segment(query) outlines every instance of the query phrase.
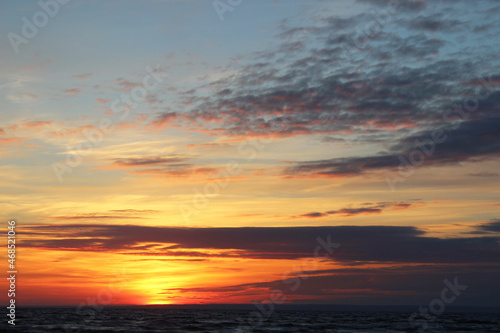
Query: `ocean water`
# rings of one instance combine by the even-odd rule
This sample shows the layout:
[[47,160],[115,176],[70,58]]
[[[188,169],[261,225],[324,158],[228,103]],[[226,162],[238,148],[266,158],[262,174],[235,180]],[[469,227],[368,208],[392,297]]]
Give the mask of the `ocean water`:
[[421,326],[410,325],[409,320],[410,313],[400,312],[323,311],[274,311],[264,316],[256,310],[184,310],[161,307],[112,307],[96,308],[88,307],[78,309],[74,307],[19,308],[16,312],[16,327],[9,329],[5,323],[1,332],[65,332],[69,333],[102,332],[170,332],[174,333],[195,332],[302,332],[306,333],[323,332],[349,333],[376,332],[500,332],[500,314],[474,313],[444,313],[437,317],[435,321],[429,322],[426,330],[420,331]]

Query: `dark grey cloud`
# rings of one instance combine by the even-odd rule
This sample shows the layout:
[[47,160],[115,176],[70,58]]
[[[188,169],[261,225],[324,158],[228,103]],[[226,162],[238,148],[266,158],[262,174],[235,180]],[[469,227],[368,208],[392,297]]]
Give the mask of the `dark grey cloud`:
[[281,291],[287,300],[296,299],[290,303],[325,303],[386,305],[390,304],[427,306],[430,301],[440,296],[439,292],[445,287],[442,280],[446,279],[453,283],[456,277],[458,284],[467,286],[466,292],[462,293],[454,305],[494,306],[498,304],[497,299],[500,295],[497,280],[499,276],[498,265],[465,265],[425,265],[359,268],[342,268],[326,270],[296,271],[284,272],[284,278],[271,281],[224,286],[217,288],[206,288],[202,286],[190,288],[169,288],[160,293],[166,295],[178,292],[194,292],[201,295],[216,293],[226,296],[233,296],[253,294],[258,290],[269,295]]
[[412,202],[380,202],[375,204],[367,203],[359,207],[349,207],[343,208],[336,210],[332,210],[324,212],[310,212],[297,217],[313,218],[322,217],[332,215],[340,215],[344,217],[348,217],[363,214],[375,214],[382,213],[383,210],[388,209],[406,209],[411,207],[416,203]]
[[[56,248],[70,250],[116,251],[121,252],[126,251],[146,255],[164,255],[198,257],[211,257],[208,253],[199,249],[211,249],[226,250],[221,256],[232,257],[273,259],[291,259],[313,257],[316,249],[323,255],[327,253],[324,247],[320,247],[319,237],[327,244],[340,243],[340,247],[335,249],[330,245],[332,251],[331,260],[349,263],[359,261],[422,263],[500,263],[500,237],[438,238],[425,236],[425,232],[413,227],[381,226],[294,227],[281,227],[269,228],[255,227],[233,228],[197,228],[149,227],[126,225],[80,225],[69,225],[39,226],[25,230],[33,235],[38,232],[44,236],[34,240],[26,240],[22,243],[27,247]],[[158,244],[165,244],[159,251]],[[152,243],[149,247],[143,243]]]
[[112,159],[113,163],[112,164],[116,166],[120,166],[127,167],[150,165],[159,164],[174,164],[178,165],[180,162],[184,162],[188,160],[188,158],[173,157],[169,157],[151,156],[152,157],[128,158],[120,158]]
[[298,162],[293,166],[284,169],[284,174],[291,177],[300,176],[307,176],[314,177],[318,176],[339,177],[356,175],[372,171],[384,169],[392,169],[403,166],[407,167],[405,163],[409,164],[412,160],[418,162],[411,165],[415,167],[424,165],[431,166],[453,165],[464,161],[478,161],[500,157],[500,118],[473,119],[459,124],[458,128],[454,125],[446,125],[438,130],[425,130],[401,139],[395,144],[390,147],[388,151],[383,151],[375,155],[362,157],[337,158],[326,160]]
[[[46,248],[70,251],[108,251],[130,255],[138,255],[135,260],[154,260],[159,264],[176,260],[209,262],[215,258],[250,259],[294,259],[314,257],[315,250],[325,259],[343,264],[340,268],[320,269],[309,261],[296,262],[290,269],[283,271],[282,279],[233,285],[228,283],[219,287],[168,288],[157,293],[167,298],[180,293],[195,293],[198,299],[212,299],[215,292],[218,297],[253,296],[258,299],[277,290],[281,291],[286,299],[296,303],[333,303],[385,305],[390,304],[427,306],[430,300],[437,298],[444,287],[444,278],[468,287],[453,305],[496,305],[500,292],[498,285],[500,257],[500,220],[493,220],[475,227],[477,231],[491,232],[485,237],[439,238],[427,236],[425,232],[414,227],[384,226],[338,226],[334,227],[218,228],[151,227],[128,225],[103,225],[97,224],[47,225],[24,228],[24,233],[30,235],[30,239],[23,240],[23,247]],[[177,258],[164,259],[166,255]],[[390,203],[378,203],[384,207]]]
[[489,232],[495,232],[499,233],[500,231],[500,219],[496,219],[491,221],[490,222],[479,226],[478,229]]
[[[397,8],[402,8],[405,10],[410,10],[412,11],[421,10],[426,6],[427,2],[428,1],[422,0],[400,0],[396,1],[393,1],[392,3],[397,4]],[[359,2],[372,4],[383,8],[387,8],[391,1],[383,0],[356,0]]]
[[440,31],[448,31],[452,29],[458,29],[464,26],[464,23],[458,20],[450,19],[446,19],[445,15],[441,14],[435,14],[430,16],[419,16],[412,20],[411,20],[409,24],[411,28],[424,30],[433,32]]

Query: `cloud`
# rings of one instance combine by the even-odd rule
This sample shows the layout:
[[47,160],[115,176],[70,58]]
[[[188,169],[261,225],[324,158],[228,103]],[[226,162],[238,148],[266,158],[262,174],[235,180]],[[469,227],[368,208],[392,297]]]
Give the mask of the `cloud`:
[[133,171],[131,174],[140,175],[147,175],[165,177],[178,177],[201,176],[205,177],[210,176],[215,176],[222,170],[219,168],[211,168],[205,167],[201,168],[193,167],[182,167],[178,165],[174,167],[160,168],[153,168]]
[[96,99],[96,102],[103,104],[106,104],[110,102],[112,100],[110,99],[104,99],[100,97]]
[[191,163],[186,163],[192,159],[185,157],[174,156],[170,157],[152,156],[145,156],[143,157],[107,159],[113,163],[98,167],[101,169],[135,169],[130,174],[139,175],[146,175],[164,177],[178,177],[201,176],[215,176],[220,170],[220,168],[208,167],[201,167]]
[[3,145],[7,145],[19,143],[21,143],[26,139],[20,138],[12,137],[10,138],[0,138],[0,144]]
[[214,149],[225,148],[229,147],[229,145],[225,143],[202,143],[200,144],[188,144],[187,143],[186,148],[195,148],[210,149]]
[[377,170],[394,169],[409,163],[412,157],[418,155],[417,163],[412,166],[434,166],[455,165],[461,162],[470,161],[481,161],[487,159],[498,158],[500,154],[500,118],[486,118],[475,120],[465,121],[457,128],[447,125],[437,130],[439,140],[433,140],[436,130],[426,130],[401,139],[387,151],[383,151],[375,155],[362,157],[337,158],[325,160],[297,162],[292,166],[284,169],[284,175],[291,177],[341,177],[357,175]]
[[[423,10],[427,3],[427,1],[425,0],[400,0],[392,2],[398,5],[397,6],[396,8],[402,8],[405,10],[415,11],[419,10]],[[372,4],[377,6],[386,8],[390,5],[392,5],[392,3],[385,0],[356,0],[359,2]]]
[[[178,105],[183,105],[178,112],[164,111],[149,125],[157,130],[173,125],[217,136],[226,135],[236,139],[262,136],[285,137],[304,135],[326,134],[338,139],[340,135],[347,142],[358,140],[361,134],[390,133],[390,141],[428,129],[440,128],[448,124],[442,114],[456,103],[461,103],[471,88],[470,82],[478,81],[488,67],[494,79],[499,76],[495,62],[495,53],[488,43],[487,34],[498,33],[498,25],[477,33],[485,39],[475,38],[478,47],[473,49],[462,43],[450,42],[466,38],[473,28],[469,23],[453,19],[465,15],[466,8],[442,3],[430,8],[425,1],[399,1],[396,14],[389,16],[387,23],[378,23],[376,14],[388,6],[388,1],[364,1],[370,7],[364,13],[341,17],[332,15],[288,26],[286,22],[282,24],[278,40],[269,50],[248,55],[245,60],[231,67],[217,79],[180,94]],[[481,101],[481,108],[468,120],[498,117],[494,111],[500,99],[492,94],[486,101]],[[467,11],[477,21],[486,21],[487,13],[476,7]],[[371,34],[363,30],[368,23],[373,23],[379,29]],[[486,59],[485,62],[470,62],[475,58]],[[482,54],[474,53],[481,48]]]
[[419,30],[424,30],[432,32],[441,31],[448,31],[451,29],[459,27],[463,27],[463,22],[456,20],[448,20],[441,14],[433,14],[435,15],[425,17],[421,15],[412,20],[409,24],[411,28]]
[[56,137],[60,137],[63,138],[71,136],[79,136],[83,135],[84,131],[93,129],[96,127],[93,125],[80,125],[82,126],[77,126],[63,129],[58,131],[51,131],[49,134]]
[[175,112],[169,112],[167,113],[163,113],[157,116],[155,120],[149,123],[148,126],[153,128],[160,129],[161,129],[172,123],[178,118],[178,114]]
[[490,232],[500,233],[500,219],[494,219],[487,223],[479,226],[476,228],[479,230]]
[[67,89],[63,91],[68,95],[77,95],[81,93],[82,93],[81,89],[77,88],[73,88],[71,89]]
[[[382,226],[291,227],[264,228],[260,227],[228,228],[191,228],[169,227],[150,227],[126,225],[75,225],[35,226],[25,231],[35,235],[39,234],[44,236],[25,242],[24,246],[72,250],[79,250],[83,248],[93,251],[118,251],[122,252],[147,243],[152,244],[147,251],[143,248],[142,255],[156,255],[197,256],[192,251],[208,254],[213,250],[220,250],[228,256],[238,256],[242,258],[267,259],[292,259],[313,257],[316,249],[324,254],[326,250],[319,245],[318,238],[322,238],[323,244],[338,243],[342,245],[329,260],[347,263],[362,261],[418,263],[500,263],[500,237],[438,238],[425,236],[425,232],[414,227]],[[158,244],[164,244],[163,249],[158,249]]]
[[121,91],[129,91],[136,87],[142,87],[142,84],[126,80],[127,79],[120,78],[118,78],[114,80],[114,83],[118,85],[119,87],[120,88],[114,90]]
[[109,212],[120,213],[134,214],[137,213],[156,213],[160,211],[154,210],[146,210],[128,209],[121,209],[119,210],[109,210]]
[[310,218],[325,217],[331,215],[340,215],[344,217],[349,217],[364,214],[380,214],[383,210],[392,208],[393,210],[400,209],[406,209],[416,205],[414,202],[380,202],[376,204],[367,203],[362,206],[364,207],[350,208],[343,208],[338,210],[334,210],[323,212],[312,212],[303,214],[296,217]]
[[100,212],[79,214],[74,215],[58,216],[41,216],[45,219],[58,220],[78,220],[83,219],[87,220],[112,219],[142,219],[147,218],[142,215],[145,214],[150,214],[157,213],[157,210],[147,210],[125,209],[118,210],[110,210],[104,213]]
[[496,306],[499,294],[497,286],[498,273],[497,266],[488,264],[467,266],[461,265],[414,265],[385,267],[372,264],[368,267],[337,268],[325,270],[295,271],[291,269],[282,273],[284,278],[268,281],[238,284],[228,284],[217,287],[205,287],[165,288],[160,294],[176,296],[193,294],[204,297],[212,297],[214,302],[218,299],[230,299],[234,297],[248,297],[248,302],[255,299],[264,300],[269,300],[271,295],[281,292],[282,299],[286,299],[286,303],[297,304],[320,304],[381,305],[394,304],[411,306],[418,308],[416,304],[426,305],[431,300],[436,298],[436,289],[441,290],[444,278],[453,283],[457,279],[458,284],[467,286],[467,290],[460,295],[459,305],[467,304],[471,305]]
[[15,103],[20,103],[27,102],[31,101],[36,100],[40,97],[39,96],[34,94],[28,93],[20,93],[18,94],[11,94],[7,95],[7,99]]
[[141,217],[122,216],[120,215],[102,215],[90,214],[86,214],[84,215],[60,216],[42,216],[42,218],[55,220],[59,220],[90,219],[124,219],[135,218],[140,219]]
[[30,128],[34,128],[46,126],[49,126],[53,124],[53,121],[33,121],[29,122],[22,124],[23,127]]
[[[188,160],[187,158],[173,157],[167,157],[151,156],[153,157],[130,158],[126,158],[114,159],[113,166],[120,167],[130,167],[160,164],[177,164],[181,162],[184,162]],[[181,164],[180,166],[185,166],[185,164]]]
[[83,74],[77,74],[73,75],[73,77],[81,79],[85,79],[93,75],[92,73],[87,73]]
[[499,173],[492,172],[488,172],[485,171],[481,172],[471,173],[467,174],[467,175],[475,177],[499,177],[500,175]]

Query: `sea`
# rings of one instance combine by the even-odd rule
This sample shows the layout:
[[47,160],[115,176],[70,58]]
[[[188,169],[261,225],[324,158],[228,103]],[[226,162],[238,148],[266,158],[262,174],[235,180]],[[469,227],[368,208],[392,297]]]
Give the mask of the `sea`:
[[256,309],[176,309],[160,306],[98,307],[88,305],[84,307],[33,307],[17,308],[14,327],[8,324],[5,317],[1,332],[27,332],[31,333],[48,332],[82,333],[89,332],[170,332],[174,333],[195,332],[217,333],[222,332],[302,332],[306,333],[323,332],[347,333],[378,332],[500,332],[500,313],[462,313],[446,312],[425,321],[410,322],[411,312],[371,311],[280,310],[266,309],[260,311]]

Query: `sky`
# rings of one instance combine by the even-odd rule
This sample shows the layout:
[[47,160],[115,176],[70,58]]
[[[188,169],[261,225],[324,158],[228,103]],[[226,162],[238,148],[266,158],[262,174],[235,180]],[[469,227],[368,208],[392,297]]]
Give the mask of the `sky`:
[[266,302],[281,294],[280,302],[291,304],[424,305],[439,297],[446,281],[465,286],[452,305],[498,306],[500,294],[500,207],[499,194],[500,120],[499,1],[360,0],[356,1],[228,1],[162,0],[130,1],[61,0],[23,1],[0,1],[0,200],[7,232],[7,220],[16,220],[16,262],[19,273],[17,303],[25,305],[77,305],[92,297],[102,304],[193,304]]

